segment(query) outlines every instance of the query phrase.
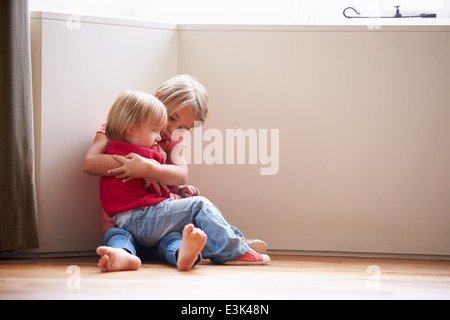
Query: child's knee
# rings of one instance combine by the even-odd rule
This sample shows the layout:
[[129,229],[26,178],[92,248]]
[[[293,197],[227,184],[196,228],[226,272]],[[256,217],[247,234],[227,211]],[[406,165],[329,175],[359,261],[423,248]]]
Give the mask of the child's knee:
[[197,201],[208,203],[210,203],[209,199],[205,198],[207,197],[201,196],[196,196],[195,199],[196,197]]
[[202,204],[204,206],[209,208],[211,207],[215,207],[213,203],[207,198],[202,196],[197,196],[199,197],[195,197],[197,202]]

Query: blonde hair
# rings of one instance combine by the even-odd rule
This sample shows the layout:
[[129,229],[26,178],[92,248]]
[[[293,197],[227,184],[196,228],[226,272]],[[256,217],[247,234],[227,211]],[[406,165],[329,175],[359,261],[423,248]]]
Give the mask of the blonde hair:
[[195,115],[196,119],[203,122],[205,121],[208,115],[208,101],[209,99],[208,94],[204,86],[200,84],[197,79],[189,75],[179,75],[170,79],[159,87],[156,91],[155,96],[166,106],[169,117],[185,107],[190,107]]
[[167,125],[167,112],[165,107],[160,100],[149,94],[137,91],[125,91],[119,95],[108,114],[105,132],[109,140],[122,141],[124,143],[127,131],[137,124],[142,125],[148,125],[157,130],[163,130]]

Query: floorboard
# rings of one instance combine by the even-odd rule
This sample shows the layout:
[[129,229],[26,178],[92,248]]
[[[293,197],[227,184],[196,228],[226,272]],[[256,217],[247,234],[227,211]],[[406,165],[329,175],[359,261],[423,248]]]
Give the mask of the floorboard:
[[164,264],[154,263],[145,263],[139,271],[100,273],[96,264],[98,259],[94,257],[29,260],[0,260],[0,299],[36,299],[40,300],[55,299],[96,299],[219,300],[261,300],[328,299],[450,299],[450,261],[386,259],[271,255],[272,262],[264,266],[231,266],[213,265],[205,260],[190,272],[179,272],[174,268]]

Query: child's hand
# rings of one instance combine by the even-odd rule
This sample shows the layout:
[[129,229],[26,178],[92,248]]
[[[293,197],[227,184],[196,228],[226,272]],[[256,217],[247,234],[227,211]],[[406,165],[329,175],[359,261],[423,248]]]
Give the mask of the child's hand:
[[156,192],[159,196],[162,196],[160,185],[167,194],[168,192],[169,194],[170,190],[167,185],[158,182],[158,181],[151,179],[144,179],[144,184],[145,182],[144,189],[147,190],[152,186],[153,186]]
[[123,157],[114,155],[114,159],[122,163],[124,165],[118,168],[109,170],[108,173],[114,175],[118,178],[123,179],[124,184],[125,183],[137,178],[146,178],[151,177],[154,164],[159,164],[157,161],[145,158],[137,154],[131,153],[127,157]]
[[200,192],[199,189],[193,186],[185,186],[177,188],[179,189],[177,193],[180,197],[185,198],[197,196],[200,196]]

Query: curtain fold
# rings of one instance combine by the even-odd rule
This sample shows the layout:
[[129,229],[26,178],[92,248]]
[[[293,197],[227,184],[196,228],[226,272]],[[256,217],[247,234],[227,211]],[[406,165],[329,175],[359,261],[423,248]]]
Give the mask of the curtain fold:
[[37,208],[34,175],[34,148],[32,92],[31,59],[28,0],[0,0],[0,251],[9,251],[19,249],[38,248]]

